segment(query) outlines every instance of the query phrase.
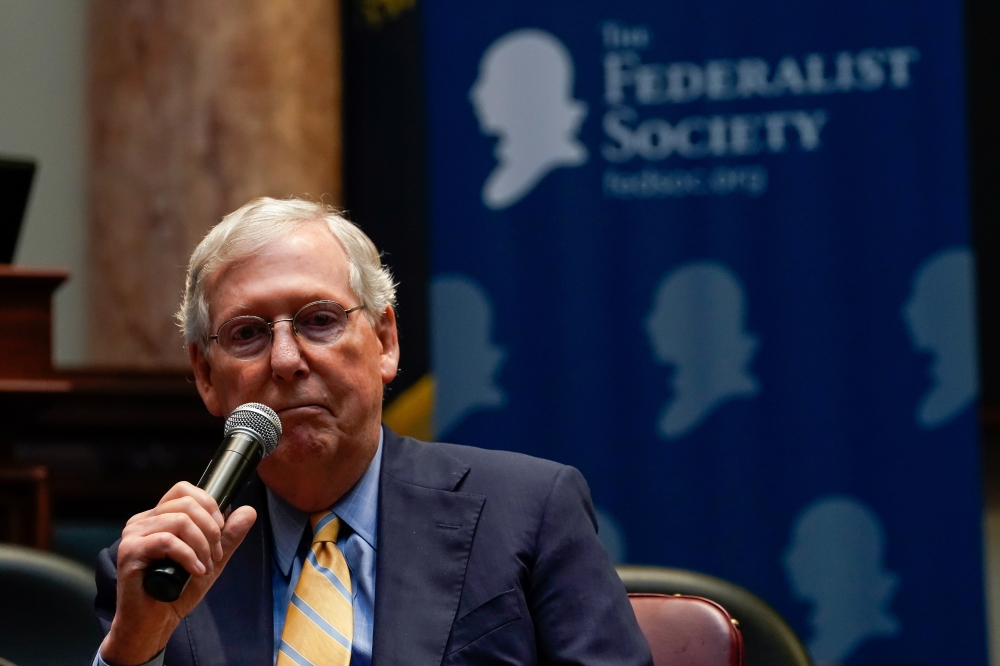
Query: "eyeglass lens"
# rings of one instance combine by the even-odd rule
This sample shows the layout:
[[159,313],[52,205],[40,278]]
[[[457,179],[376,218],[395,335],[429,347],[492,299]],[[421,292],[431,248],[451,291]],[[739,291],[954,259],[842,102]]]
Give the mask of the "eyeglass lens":
[[[348,317],[343,307],[332,301],[322,301],[305,306],[296,313],[292,322],[293,331],[300,339],[315,345],[329,345],[336,341],[343,333],[346,327]],[[223,351],[238,359],[250,359],[262,354],[270,347],[272,336],[271,328],[265,320],[252,316],[236,317],[226,322],[218,331],[218,342]]]

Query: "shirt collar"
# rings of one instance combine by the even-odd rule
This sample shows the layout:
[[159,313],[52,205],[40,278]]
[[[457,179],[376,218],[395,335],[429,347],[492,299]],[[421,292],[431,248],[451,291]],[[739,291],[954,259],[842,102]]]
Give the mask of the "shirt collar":
[[[377,547],[378,484],[384,435],[380,427],[380,438],[376,453],[365,472],[356,484],[330,508],[346,524],[376,551]],[[268,507],[274,543],[275,560],[284,576],[288,577],[310,515],[295,508],[267,488]]]

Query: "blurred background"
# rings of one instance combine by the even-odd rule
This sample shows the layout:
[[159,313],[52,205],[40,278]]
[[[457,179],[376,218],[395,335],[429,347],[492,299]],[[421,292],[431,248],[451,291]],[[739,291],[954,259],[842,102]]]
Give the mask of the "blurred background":
[[342,208],[377,243],[398,281],[401,372],[387,393],[385,420],[403,434],[529,453],[577,466],[590,482],[602,539],[615,562],[680,567],[719,576],[751,590],[782,614],[818,663],[935,665],[1000,663],[1000,219],[998,92],[1000,9],[985,0],[868,3],[850,0],[822,7],[786,0],[668,4],[647,0],[474,3],[408,0],[0,0],[0,241],[10,239],[0,284],[0,541],[55,553],[88,568],[133,514],[148,508],[177,480],[196,480],[219,441],[221,422],[205,412],[188,372],[186,351],[173,320],[190,251],[221,217],[256,196],[308,196]]

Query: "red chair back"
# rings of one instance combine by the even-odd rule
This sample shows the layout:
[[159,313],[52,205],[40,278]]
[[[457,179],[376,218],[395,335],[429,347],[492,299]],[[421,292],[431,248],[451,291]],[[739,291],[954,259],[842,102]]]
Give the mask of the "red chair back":
[[654,666],[743,666],[744,656],[742,636],[728,612],[720,605],[707,599],[691,596],[632,593],[629,597],[639,625],[651,648]]

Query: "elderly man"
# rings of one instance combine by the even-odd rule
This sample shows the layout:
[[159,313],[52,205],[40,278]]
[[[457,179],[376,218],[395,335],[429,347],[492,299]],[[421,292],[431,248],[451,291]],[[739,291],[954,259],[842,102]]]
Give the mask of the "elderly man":
[[[396,376],[399,353],[394,311],[394,285],[373,244],[359,229],[323,205],[297,200],[257,199],[229,215],[207,235],[191,257],[180,317],[199,393],[212,414],[226,415],[244,402],[262,402],[278,412],[285,432],[277,449],[265,459],[226,520],[210,495],[187,483],[176,484],[152,510],[133,516],[118,542],[99,557],[97,610],[107,632],[95,664],[407,664],[648,664],[652,661],[623,589],[596,536],[587,484],[573,468],[516,454],[414,440],[396,435],[381,424],[382,388]],[[150,561],[169,556],[193,575],[179,600],[163,604],[146,595],[141,580]]]

